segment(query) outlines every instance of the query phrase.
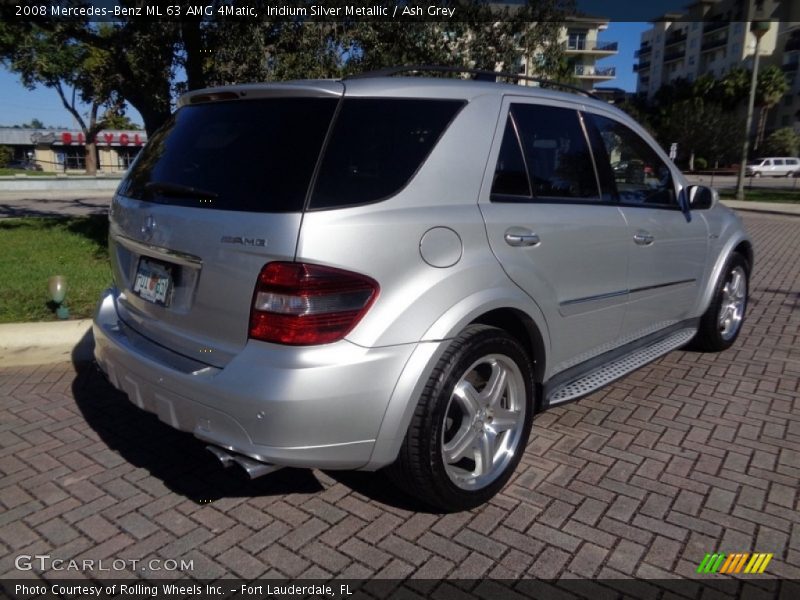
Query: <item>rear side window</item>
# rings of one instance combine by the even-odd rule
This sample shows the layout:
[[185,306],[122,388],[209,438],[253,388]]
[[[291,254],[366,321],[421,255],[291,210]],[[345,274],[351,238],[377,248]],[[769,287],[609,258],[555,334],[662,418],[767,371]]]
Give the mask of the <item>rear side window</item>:
[[491,201],[496,202],[530,201],[531,197],[530,184],[515,125],[511,116],[508,116],[499,154],[491,191]]
[[302,212],[311,177],[337,104],[334,98],[295,98],[231,101],[186,106],[177,111],[166,125],[151,138],[120,187],[120,193],[134,198],[169,204],[229,210],[263,212]]
[[516,125],[534,197],[539,198],[580,199],[599,198],[594,166],[585,135],[576,110],[538,105],[517,104],[512,106],[510,114]]
[[309,209],[324,209],[377,202],[395,194],[403,188],[423,163],[451,121],[465,102],[458,100],[350,98],[344,100],[326,149],[311,199]]

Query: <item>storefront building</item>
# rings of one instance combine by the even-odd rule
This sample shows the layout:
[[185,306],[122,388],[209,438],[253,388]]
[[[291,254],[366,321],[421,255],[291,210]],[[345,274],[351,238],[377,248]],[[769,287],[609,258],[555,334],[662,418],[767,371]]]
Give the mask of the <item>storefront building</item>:
[[[42,167],[43,171],[66,172],[81,172],[85,170],[85,137],[82,132],[53,129],[39,129],[0,127],[0,146],[5,146],[11,149],[14,160],[32,162]],[[95,138],[98,158],[97,164],[99,172],[118,172],[125,171],[147,141],[147,134],[143,131],[102,130]]]

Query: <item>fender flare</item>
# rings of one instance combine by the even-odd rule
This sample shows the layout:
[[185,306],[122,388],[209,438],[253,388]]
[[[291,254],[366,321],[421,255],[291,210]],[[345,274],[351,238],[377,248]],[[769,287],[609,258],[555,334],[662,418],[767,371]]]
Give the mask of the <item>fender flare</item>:
[[717,283],[722,274],[724,268],[737,247],[743,242],[748,244],[749,252],[749,256],[746,256],[750,267],[750,272],[752,272],[753,264],[752,240],[742,232],[738,232],[727,240],[718,254],[717,259],[705,284],[705,287],[699,299],[697,314],[702,315],[706,312],[712,300],[713,294]]
[[458,335],[465,327],[486,313],[499,309],[515,309],[531,318],[541,337],[545,353],[549,352],[550,340],[544,315],[534,301],[520,290],[510,295],[509,289],[499,287],[480,291],[460,301],[441,316],[428,330],[407,361],[395,385],[377,435],[370,459],[362,470],[375,470],[391,464],[396,460],[421,394],[436,365],[452,339]]

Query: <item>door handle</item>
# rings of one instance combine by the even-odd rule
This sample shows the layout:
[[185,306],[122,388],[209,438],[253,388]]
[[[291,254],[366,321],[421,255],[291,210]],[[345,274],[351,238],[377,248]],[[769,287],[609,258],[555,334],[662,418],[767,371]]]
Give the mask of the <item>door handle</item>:
[[637,245],[644,245],[642,246],[651,245],[654,241],[654,236],[648,232],[643,230],[639,230],[633,237],[634,240]]
[[540,243],[540,239],[538,235],[532,232],[518,228],[511,228],[504,234],[504,238],[507,244],[516,247],[526,247],[535,246]]

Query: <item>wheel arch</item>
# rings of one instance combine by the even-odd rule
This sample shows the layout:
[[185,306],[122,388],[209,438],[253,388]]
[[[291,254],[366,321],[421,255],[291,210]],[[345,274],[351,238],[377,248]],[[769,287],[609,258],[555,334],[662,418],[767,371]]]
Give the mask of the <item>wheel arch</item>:
[[397,381],[379,430],[370,460],[361,470],[375,470],[391,464],[397,457],[417,403],[424,388],[435,367],[451,340],[470,324],[477,323],[500,327],[518,340],[527,349],[534,365],[534,412],[539,411],[541,400],[541,381],[545,373],[547,351],[549,347],[548,331],[544,317],[535,302],[521,292],[509,294],[507,289],[494,288],[482,291],[463,300],[446,312],[428,331],[411,355]]
[[734,253],[738,253],[743,255],[747,262],[748,268],[748,274],[752,271],[754,255],[752,244],[749,240],[741,240],[736,246],[733,250]]
[[754,252],[751,240],[743,232],[738,235],[733,236],[725,243],[718,255],[710,275],[705,283],[702,296],[698,306],[697,314],[700,315],[704,314],[711,302],[716,284],[731,256],[736,253],[743,255],[748,265],[748,275],[751,275],[754,262]]
[[496,327],[505,331],[523,345],[534,367],[534,383],[538,385],[542,383],[544,377],[546,364],[546,351],[544,339],[534,320],[519,309],[505,307],[489,311],[474,319],[470,324],[482,324]]

